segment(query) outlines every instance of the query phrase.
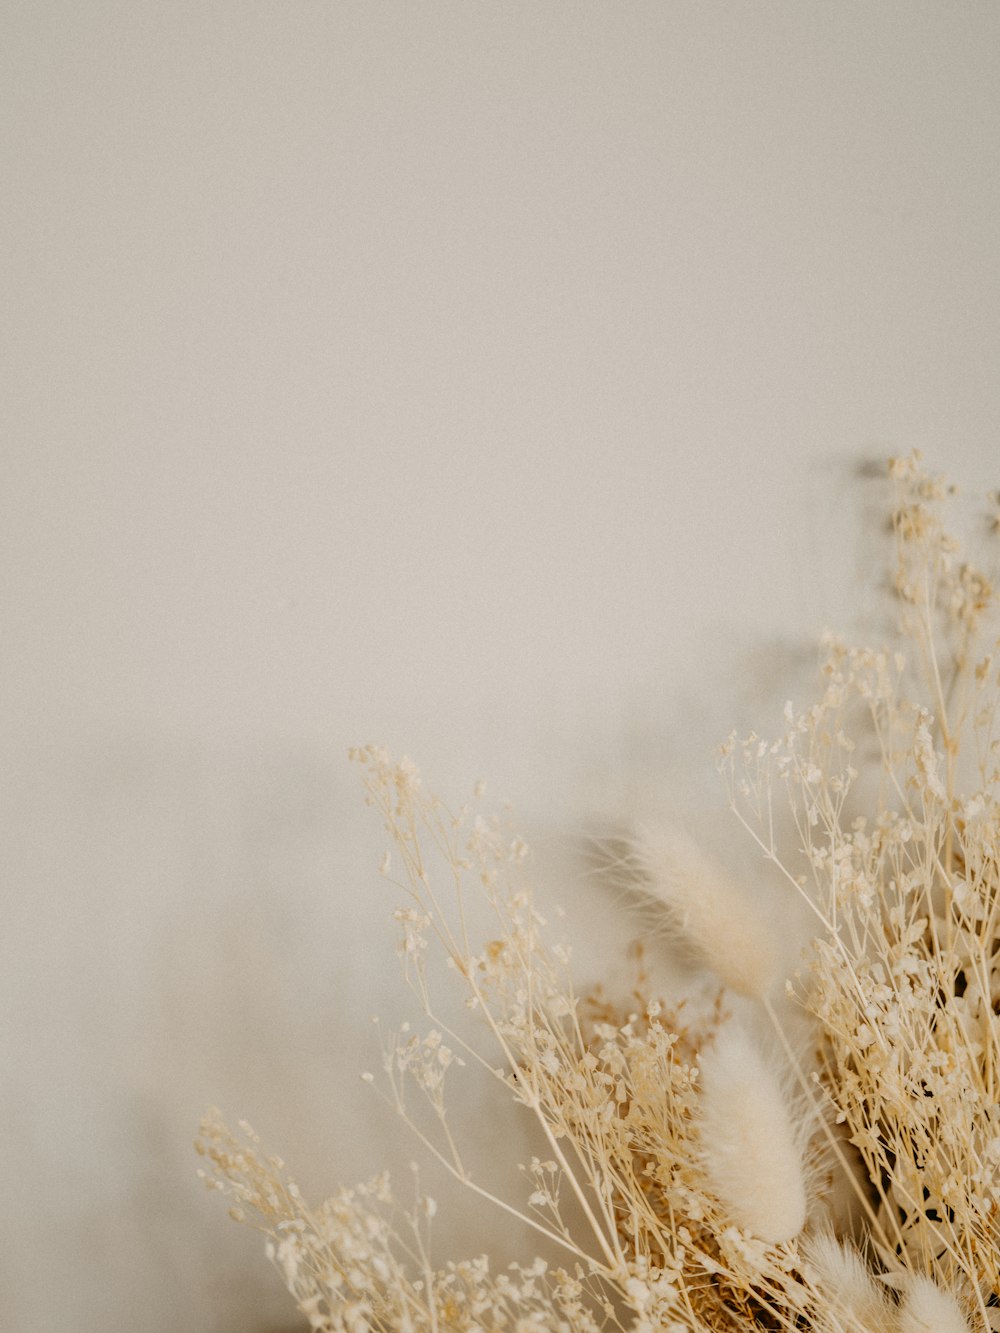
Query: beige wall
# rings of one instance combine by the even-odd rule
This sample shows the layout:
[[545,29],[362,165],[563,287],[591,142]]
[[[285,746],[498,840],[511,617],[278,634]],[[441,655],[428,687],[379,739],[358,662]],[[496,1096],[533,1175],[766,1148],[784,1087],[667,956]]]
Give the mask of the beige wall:
[[[553,865],[589,820],[655,780],[715,818],[710,749],[733,723],[768,723],[820,627],[875,615],[868,579],[878,487],[858,465],[915,445],[971,488],[998,484],[1000,301],[1000,11],[991,3],[362,3],[7,2],[1,22],[4,449],[2,962],[4,1187],[0,1192],[0,1323],[34,1331],[278,1329],[288,1309],[258,1250],[194,1184],[189,1139],[208,1101],[256,1121],[316,1192],[376,1166],[399,1133],[354,1077],[375,1055],[367,1013],[402,1006],[375,866],[382,846],[343,757],[347,745],[375,738],[407,752],[451,795],[483,773],[519,807]],[[583,936],[604,937],[601,895],[567,887]]]

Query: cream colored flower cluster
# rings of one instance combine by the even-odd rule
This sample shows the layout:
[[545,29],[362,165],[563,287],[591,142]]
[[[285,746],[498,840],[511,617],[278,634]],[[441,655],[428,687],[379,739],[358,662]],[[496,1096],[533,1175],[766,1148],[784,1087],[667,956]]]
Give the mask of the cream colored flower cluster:
[[[674,828],[636,832],[628,864],[633,883],[717,983],[673,1011],[652,993],[646,975],[626,1006],[575,991],[566,950],[552,942],[530,892],[528,850],[513,828],[480,812],[482,792],[455,813],[426,791],[414,766],[372,746],[353,754],[394,849],[381,871],[398,892],[399,956],[424,1019],[386,1042],[379,1082],[428,1155],[482,1201],[516,1216],[545,1256],[496,1274],[485,1257],[440,1266],[431,1261],[430,1226],[436,1207],[415,1182],[405,1205],[384,1176],[311,1207],[246,1127],[234,1135],[213,1112],[199,1140],[208,1185],[229,1193],[235,1218],[256,1224],[303,1317],[314,1330],[561,1330],[690,1333],[756,1329],[842,1333],[982,1333],[1000,1329],[1000,746],[990,582],[966,561],[942,522],[949,491],[913,457],[890,464],[897,595],[904,614],[897,640],[878,652],[825,642],[820,698],[807,709],[788,706],[780,739],[731,738],[720,754],[733,809],[767,864],[813,922],[807,952],[789,967],[775,909]],[[447,1111],[450,1081],[462,1065],[476,1065],[532,1119],[538,1152],[522,1165],[523,1197],[496,1196],[469,1172]],[[434,1001],[442,959],[463,991],[475,1024],[468,1032],[442,1021]]]

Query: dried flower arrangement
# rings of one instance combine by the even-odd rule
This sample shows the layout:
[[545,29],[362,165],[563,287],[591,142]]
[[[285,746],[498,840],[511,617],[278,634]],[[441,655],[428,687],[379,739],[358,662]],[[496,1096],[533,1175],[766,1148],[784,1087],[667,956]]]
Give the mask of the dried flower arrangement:
[[[990,584],[963,556],[941,520],[949,489],[913,457],[890,462],[901,620],[895,644],[877,652],[824,642],[821,698],[801,713],[788,706],[781,739],[730,738],[720,756],[733,810],[767,860],[811,914],[814,939],[791,977],[786,975],[756,898],[675,832],[639,835],[629,871],[718,978],[714,1003],[671,1009],[644,991],[623,1008],[575,992],[564,949],[550,943],[526,882],[526,846],[503,822],[477,814],[478,799],[454,814],[425,790],[414,767],[372,747],[356,752],[368,795],[394,842],[398,877],[387,854],[381,872],[402,891],[400,956],[429,1025],[423,1036],[404,1031],[383,1052],[387,1093],[430,1155],[474,1193],[520,1218],[552,1257],[494,1273],[485,1257],[432,1266],[428,1241],[433,1200],[399,1203],[385,1175],[311,1207],[245,1124],[236,1136],[213,1111],[198,1139],[208,1185],[231,1196],[233,1217],[257,1225],[302,1314],[314,1330],[664,1330],[816,1330],[820,1333],[978,1333],[1000,1328],[1000,679],[989,649],[998,645]],[[540,1152],[527,1163],[523,1202],[496,1198],[468,1173],[446,1115],[445,1080],[451,1064],[476,1061],[536,1120]],[[427,960],[439,950],[477,1013],[487,1052],[435,1020]],[[468,894],[483,895],[494,922],[487,943],[470,938]],[[790,811],[791,838],[779,834],[779,811]]]

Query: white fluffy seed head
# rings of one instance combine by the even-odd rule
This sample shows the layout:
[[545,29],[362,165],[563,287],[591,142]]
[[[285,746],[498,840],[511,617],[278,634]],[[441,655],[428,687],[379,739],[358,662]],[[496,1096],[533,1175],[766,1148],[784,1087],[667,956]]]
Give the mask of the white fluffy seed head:
[[804,1226],[807,1208],[802,1139],[804,1135],[795,1123],[777,1077],[746,1034],[732,1022],[719,1030],[713,1046],[703,1051],[700,1059],[701,1075],[700,1125],[703,1169],[713,1192],[737,1224],[766,1242],[779,1243],[791,1240]]
[[723,868],[705,854],[689,836],[677,828],[665,827],[644,831],[637,840],[636,857],[645,889],[667,908],[672,924],[680,929],[701,958],[737,993],[762,1000],[780,980],[780,951],[776,930],[763,903],[745,886],[732,878]]
[[908,1279],[904,1299],[901,1307],[899,1327],[900,1333],[970,1333],[970,1326],[958,1302],[952,1293],[940,1287],[924,1276],[914,1275]]
[[822,1233],[809,1239],[803,1248],[809,1280],[822,1301],[820,1318],[823,1333],[851,1333],[862,1328],[868,1333],[888,1333],[894,1326],[895,1309],[857,1251],[828,1233]]

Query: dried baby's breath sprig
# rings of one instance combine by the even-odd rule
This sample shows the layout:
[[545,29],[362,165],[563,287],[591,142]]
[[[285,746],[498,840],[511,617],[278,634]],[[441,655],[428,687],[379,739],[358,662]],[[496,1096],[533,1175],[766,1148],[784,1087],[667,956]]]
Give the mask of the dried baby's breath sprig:
[[[933,1327],[993,1328],[1000,1294],[998,1075],[1000,1071],[1000,919],[997,851],[1000,809],[995,718],[1000,691],[992,657],[997,635],[990,581],[967,561],[945,526],[943,508],[951,489],[924,472],[916,456],[891,463],[897,592],[904,608],[898,640],[887,650],[859,650],[826,640],[822,699],[803,712],[787,709],[788,732],[777,743],[731,743],[724,757],[735,809],[812,909],[819,927],[810,965],[796,991],[817,1022],[817,1070],[828,1104],[861,1160],[875,1211],[868,1235],[887,1274],[909,1275],[900,1327]],[[772,806],[779,791],[793,811],[800,847],[779,847],[773,835]]]
[[[213,1113],[199,1141],[209,1185],[229,1192],[234,1216],[258,1226],[300,1310],[314,1330],[629,1330],[633,1333],[742,1333],[756,1329],[831,1333],[998,1333],[1000,1319],[1000,748],[995,718],[1000,700],[991,581],[965,560],[943,521],[951,490],[912,457],[890,464],[900,630],[884,647],[862,650],[824,639],[820,698],[803,710],[788,704],[781,738],[730,739],[721,757],[734,811],[788,888],[811,912],[815,939],[793,978],[785,978],[784,923],[676,829],[645,831],[630,860],[638,889],[659,898],[666,919],[720,985],[672,1008],[658,1000],[646,969],[625,1001],[575,991],[564,947],[552,941],[531,896],[528,849],[506,819],[481,814],[478,797],[454,813],[425,789],[413,764],[372,746],[352,753],[394,849],[381,871],[398,893],[399,956],[423,1018],[383,1042],[383,1091],[431,1157],[483,1203],[512,1216],[545,1256],[495,1275],[484,1257],[433,1266],[430,1201],[414,1183],[412,1204],[402,1206],[385,1175],[312,1208],[248,1130],[234,1136]],[[521,1166],[522,1194],[508,1199],[471,1174],[449,1115],[450,1080],[475,1067],[532,1118],[535,1150]],[[473,1015],[470,1028],[445,1021],[437,998],[444,960]],[[783,983],[809,1025],[786,1032],[775,1001]]]
[[[606,1328],[696,1331],[756,1326],[791,1329],[809,1297],[787,1236],[757,1234],[707,1168],[720,1128],[702,1112],[703,1059],[721,1018],[718,1005],[682,1016],[650,998],[628,1013],[577,998],[560,945],[550,945],[525,879],[527,848],[502,820],[485,818],[470,808],[454,814],[424,789],[412,763],[394,763],[383,750],[358,750],[368,794],[394,841],[404,904],[394,913],[401,929],[400,957],[429,1026],[423,1033],[406,1029],[385,1043],[382,1063],[390,1100],[434,1159],[481,1199],[512,1214],[564,1262],[564,1269],[537,1269],[531,1291],[545,1293],[547,1316],[528,1303],[516,1315],[528,1327]],[[315,1214],[275,1175],[273,1162],[233,1143],[214,1119],[207,1125],[202,1143],[216,1174],[245,1212],[254,1210],[272,1234],[290,1231],[297,1239],[274,1251],[300,1308],[332,1328],[347,1327],[362,1306],[387,1327],[522,1327],[512,1316],[517,1294],[508,1283],[477,1324],[463,1323],[452,1304],[434,1305],[445,1278],[430,1266],[415,1214],[400,1215],[384,1177],[374,1213],[370,1186],[343,1193]],[[528,1197],[513,1201],[498,1197],[470,1175],[448,1122],[445,1090],[451,1071],[462,1063],[479,1066],[533,1115],[542,1150],[524,1166]],[[432,955],[442,953],[479,1019],[478,1035],[455,1031],[436,1014]],[[486,941],[473,939],[471,895],[486,900],[491,925]],[[359,1255],[357,1235],[378,1236],[379,1248]],[[487,1273],[477,1270],[481,1300],[488,1297]]]
[[581,1278],[538,1261],[531,1266],[511,1265],[506,1272],[494,1275],[485,1256],[432,1268],[429,1257],[430,1222],[436,1211],[435,1202],[415,1185],[412,1204],[404,1209],[393,1193],[387,1172],[364,1184],[343,1190],[316,1209],[310,1208],[293,1182],[287,1180],[281,1160],[262,1156],[256,1136],[247,1125],[238,1137],[227,1128],[216,1111],[204,1119],[197,1149],[211,1166],[206,1181],[236,1200],[231,1215],[258,1228],[267,1236],[266,1254],[278,1269],[310,1328],[320,1333],[367,1333],[371,1330],[462,1329],[470,1333],[484,1326],[593,1333],[605,1325],[592,1316]]

